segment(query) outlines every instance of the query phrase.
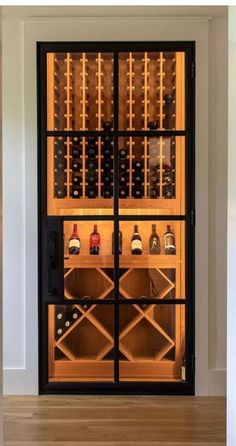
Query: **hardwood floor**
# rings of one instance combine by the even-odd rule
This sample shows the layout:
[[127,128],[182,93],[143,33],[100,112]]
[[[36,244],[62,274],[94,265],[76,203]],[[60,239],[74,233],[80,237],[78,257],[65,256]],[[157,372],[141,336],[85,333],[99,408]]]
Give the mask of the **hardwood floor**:
[[225,399],[217,397],[173,397],[139,396],[46,396],[35,397],[30,396],[26,397],[5,397],[4,410],[5,415],[4,446],[161,446],[225,446]]

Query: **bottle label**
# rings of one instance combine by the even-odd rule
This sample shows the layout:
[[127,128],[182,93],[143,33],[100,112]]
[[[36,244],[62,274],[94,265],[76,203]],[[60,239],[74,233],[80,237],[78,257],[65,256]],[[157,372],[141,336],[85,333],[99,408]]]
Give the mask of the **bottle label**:
[[78,239],[71,239],[69,242],[69,249],[73,248],[77,248],[80,249],[80,240]]
[[90,245],[91,247],[95,247],[99,246],[100,242],[100,238],[99,234],[92,234],[90,240]]
[[175,249],[174,238],[173,234],[169,233],[165,235],[165,249],[167,249],[167,250],[171,248]]
[[131,248],[132,250],[136,250],[137,249],[142,250],[142,244],[141,240],[133,240],[131,244]]

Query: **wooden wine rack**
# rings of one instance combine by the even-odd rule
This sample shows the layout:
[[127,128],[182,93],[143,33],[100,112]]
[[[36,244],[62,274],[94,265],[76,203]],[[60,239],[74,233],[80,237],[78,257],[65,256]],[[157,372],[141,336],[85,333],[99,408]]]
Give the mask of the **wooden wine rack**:
[[[74,223],[67,221],[64,225],[64,242],[65,246],[64,269],[64,293],[66,301],[80,299],[89,294],[95,303],[84,309],[82,305],[73,305],[79,312],[79,318],[57,339],[56,334],[56,313],[62,306],[51,305],[49,309],[49,368],[50,380],[106,380],[113,380],[113,354],[114,344],[112,299],[114,298],[114,280],[113,276],[114,260],[111,250],[112,244],[112,222],[98,221],[98,228],[101,238],[100,255],[94,256],[89,254],[89,236],[93,228],[92,222],[77,222],[81,245],[80,255],[72,256],[68,254],[68,242]],[[166,306],[151,304],[143,306],[141,299],[140,304],[120,305],[120,363],[121,379],[128,379],[180,380],[180,362],[183,354],[184,344],[183,337],[185,320],[182,305],[176,305],[174,309],[171,305]],[[133,228],[133,222],[120,222],[123,239],[120,261],[120,299],[138,299],[141,295],[163,300],[185,297],[185,250],[184,223],[179,221],[165,222],[157,223],[157,230],[161,244],[161,255],[149,255],[148,245],[152,222],[137,222],[143,245],[143,255],[135,256],[130,254],[130,244]],[[168,223],[175,233],[176,255],[164,255],[164,234]],[[95,304],[97,300],[111,299],[111,304]]]
[[[112,53],[97,53],[47,53],[47,130],[78,131],[94,130],[102,131],[104,122],[110,120],[113,124],[114,106],[113,68],[114,62]],[[119,130],[149,130],[149,121],[157,121],[157,130],[183,130],[185,119],[184,75],[185,57],[184,52],[146,52],[134,53],[121,53],[119,60]],[[152,190],[150,182],[151,170],[150,145],[156,139],[145,136],[140,139],[130,136],[126,138],[119,137],[119,149],[128,148],[127,163],[127,196],[120,199],[120,213],[136,213],[138,208],[140,214],[154,213],[159,214],[179,215],[185,212],[184,188],[185,150],[184,138],[180,136],[169,138],[156,138],[157,153],[153,164],[157,164],[158,176],[158,183],[155,197],[152,197]],[[111,215],[113,211],[113,199],[103,197],[103,153],[104,145],[101,137],[96,137],[96,176],[97,174],[95,197],[88,199],[87,170],[86,166],[88,142],[85,137],[81,139],[81,150],[80,161],[81,191],[78,198],[72,198],[72,178],[71,167],[72,157],[71,153],[72,141],[70,137],[64,137],[64,166],[59,176],[58,169],[58,159],[55,153],[55,148],[58,144],[58,137],[52,136],[47,138],[48,215]],[[141,187],[142,197],[134,200],[134,173],[133,164],[135,160],[141,160],[143,164],[142,172],[143,178]],[[171,186],[165,185],[167,160],[170,172],[167,176]]]

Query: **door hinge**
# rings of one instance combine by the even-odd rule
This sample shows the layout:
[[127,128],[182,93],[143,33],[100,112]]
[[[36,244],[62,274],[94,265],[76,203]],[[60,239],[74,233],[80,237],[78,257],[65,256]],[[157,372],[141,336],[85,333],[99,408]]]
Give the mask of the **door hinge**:
[[191,212],[191,225],[194,226],[195,226],[196,222],[196,214],[195,210],[192,209]]
[[191,355],[191,368],[192,372],[195,372],[195,365],[196,359],[194,355]]
[[195,68],[195,62],[192,62],[191,65],[191,79],[195,79],[196,73],[196,69],[195,71],[196,66]]

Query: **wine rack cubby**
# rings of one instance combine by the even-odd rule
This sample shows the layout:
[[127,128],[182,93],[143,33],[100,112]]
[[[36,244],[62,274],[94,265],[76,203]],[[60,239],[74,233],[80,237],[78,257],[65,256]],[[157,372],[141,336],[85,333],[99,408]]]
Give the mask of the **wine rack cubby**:
[[40,221],[40,281],[41,328],[44,344],[40,350],[42,371],[41,376],[41,389],[48,391],[116,391],[179,393],[192,393],[194,382],[193,298],[194,294],[194,159],[193,155],[194,119],[193,99],[194,95],[194,45],[190,42],[149,42],[57,43],[39,43],[39,61]]

